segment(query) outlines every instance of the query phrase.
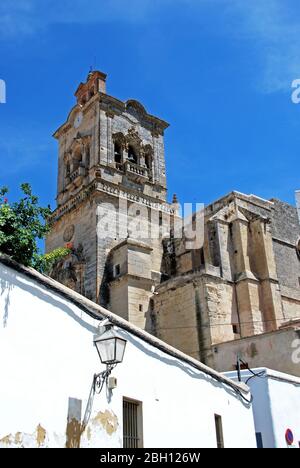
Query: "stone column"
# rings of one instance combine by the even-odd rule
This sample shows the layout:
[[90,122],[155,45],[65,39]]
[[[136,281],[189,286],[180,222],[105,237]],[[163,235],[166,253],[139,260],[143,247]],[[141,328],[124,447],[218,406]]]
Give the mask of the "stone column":
[[228,224],[221,220],[218,220],[216,226],[219,245],[220,260],[221,272],[221,276],[225,279],[230,281],[234,278],[232,278],[231,264],[229,246],[229,228]]
[[140,155],[139,162],[140,166],[145,167],[145,156],[143,148],[142,147],[140,151]]
[[100,158],[99,162],[104,165],[107,165],[108,139],[107,141],[108,133],[108,119],[107,115],[104,111],[100,110]]
[[270,226],[267,220],[259,218],[251,221],[250,226],[252,238],[252,246],[253,266],[258,277],[259,277],[261,290],[261,305],[263,312],[265,331],[270,331],[277,330],[284,318],[278,279],[277,275],[275,258],[273,250],[273,244]]
[[157,135],[154,133],[152,134],[153,138],[153,143],[154,165],[153,178],[153,182],[159,182],[159,178],[158,159],[158,154]]
[[84,144],[83,143],[81,152],[82,156],[82,165],[81,163],[82,167],[84,167],[85,169],[86,165],[86,144]]
[[74,170],[74,160],[73,155],[71,152],[70,159],[70,173],[72,174]]
[[107,164],[111,166],[114,162],[114,146],[112,136],[112,120],[114,116],[111,112],[107,112],[106,117],[107,115]]
[[233,253],[234,259],[236,290],[238,311],[241,328],[241,337],[251,336],[257,334],[264,332],[263,321],[262,309],[261,311],[259,284],[258,280],[251,271],[249,253],[249,224],[246,220],[238,218],[233,223],[232,233],[233,237]]

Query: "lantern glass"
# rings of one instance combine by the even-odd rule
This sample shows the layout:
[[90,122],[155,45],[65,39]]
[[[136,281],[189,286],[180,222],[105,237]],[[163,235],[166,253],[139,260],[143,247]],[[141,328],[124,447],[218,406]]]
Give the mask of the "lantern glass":
[[126,345],[126,341],[115,334],[114,330],[110,329],[105,332],[100,336],[96,337],[94,341],[101,361],[104,364],[113,364],[122,363]]
[[118,337],[116,340],[116,361],[117,363],[121,363],[123,360],[125,350],[127,341]]

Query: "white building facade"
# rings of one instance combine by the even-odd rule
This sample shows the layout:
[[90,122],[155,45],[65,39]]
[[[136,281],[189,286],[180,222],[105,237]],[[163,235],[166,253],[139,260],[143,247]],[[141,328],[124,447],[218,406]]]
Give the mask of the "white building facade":
[[[252,369],[252,371],[260,377],[253,376],[253,374],[247,370],[241,371],[243,382],[248,382],[253,398],[253,409],[258,448],[300,448],[300,378],[265,368]],[[233,379],[237,378],[237,372],[228,372],[224,375]]]
[[[0,255],[0,309],[1,313],[0,330],[1,375],[0,396],[0,448],[16,447],[81,447],[118,448],[132,446],[134,436],[136,446],[148,448],[235,447],[256,447],[252,408],[246,401],[250,397],[246,387],[238,385],[197,361],[187,356],[70,290],[33,270],[23,268]],[[127,340],[124,360],[113,371],[112,376],[117,378],[116,388],[111,391],[105,387],[100,395],[95,396],[88,425],[82,425],[94,374],[104,370],[93,343],[100,321],[108,317],[118,334]],[[134,419],[136,426],[133,432],[128,427],[129,417]]]

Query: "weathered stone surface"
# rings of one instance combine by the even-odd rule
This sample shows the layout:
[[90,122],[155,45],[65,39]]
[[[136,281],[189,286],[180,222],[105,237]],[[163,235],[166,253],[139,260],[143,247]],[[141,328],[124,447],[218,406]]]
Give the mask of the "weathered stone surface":
[[[106,94],[105,75],[94,73],[78,90],[78,103],[72,110],[65,124],[55,133],[59,146],[57,209],[53,214],[53,226],[47,240],[47,252],[71,242],[74,253],[58,266],[63,272],[55,270],[58,278],[64,283],[137,325],[150,331],[174,346],[212,366],[216,365],[214,347],[222,343],[262,336],[298,319],[300,315],[300,259],[296,249],[300,231],[296,208],[278,200],[264,200],[255,196],[233,192],[206,207],[204,213],[204,232],[195,249],[188,246],[186,238],[174,238],[180,218],[174,215],[180,207],[176,196],[172,204],[166,203],[166,175],[164,151],[164,131],[169,125],[148,113],[141,104],[133,100],[122,102]],[[141,219],[146,232],[138,241],[132,238],[132,226]],[[118,214],[121,201],[126,202],[129,213],[129,224],[125,224],[123,214]],[[106,225],[110,231],[104,236],[98,234]],[[116,231],[112,228],[118,219],[122,221]]]

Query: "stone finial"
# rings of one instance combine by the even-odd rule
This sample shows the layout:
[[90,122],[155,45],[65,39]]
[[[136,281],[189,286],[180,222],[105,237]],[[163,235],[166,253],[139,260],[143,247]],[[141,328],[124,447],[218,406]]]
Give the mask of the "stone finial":
[[174,194],[173,197],[172,203],[174,204],[178,204],[178,199],[177,194]]
[[179,216],[180,214],[181,209],[180,204],[176,193],[175,195],[174,193],[172,203],[172,207],[174,214]]

